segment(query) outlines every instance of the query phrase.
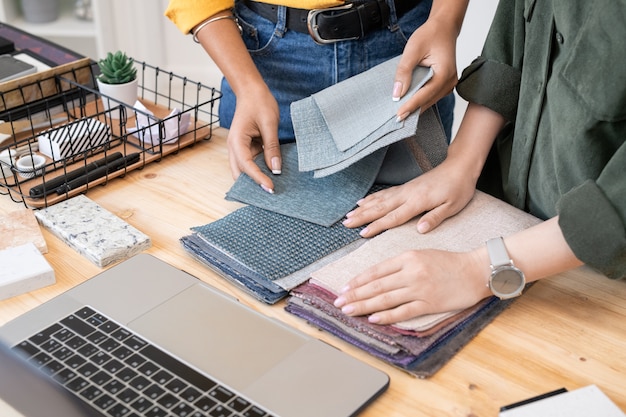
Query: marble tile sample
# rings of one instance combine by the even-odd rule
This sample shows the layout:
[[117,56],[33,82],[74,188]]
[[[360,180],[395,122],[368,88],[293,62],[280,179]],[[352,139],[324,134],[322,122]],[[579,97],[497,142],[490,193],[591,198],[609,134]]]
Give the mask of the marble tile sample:
[[0,300],[5,299],[38,289],[56,283],[54,271],[39,250],[31,241],[22,245],[8,248],[0,251]]
[[48,252],[47,244],[41,232],[40,227],[32,210],[24,208],[10,212],[4,215],[0,215],[0,250],[25,244],[31,241],[43,255]]
[[84,195],[79,195],[49,207],[36,211],[35,215],[41,224],[79,253],[101,268],[118,261],[125,259],[150,247],[151,239],[146,235],[112,213],[108,211]]

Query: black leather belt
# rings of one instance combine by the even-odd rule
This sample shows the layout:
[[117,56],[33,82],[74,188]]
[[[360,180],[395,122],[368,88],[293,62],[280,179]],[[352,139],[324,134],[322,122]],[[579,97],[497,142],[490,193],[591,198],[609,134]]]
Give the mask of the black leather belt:
[[[373,30],[387,27],[389,23],[390,9],[385,0],[366,0],[360,1],[348,2],[344,5],[332,8],[311,10],[292,8],[287,8],[286,19],[286,28],[299,32],[310,34],[317,43],[324,44],[347,40],[355,40],[360,39]],[[249,0],[244,0],[245,5],[259,15],[275,23],[277,22],[278,6]],[[396,12],[398,18],[419,4],[421,0],[394,0]]]

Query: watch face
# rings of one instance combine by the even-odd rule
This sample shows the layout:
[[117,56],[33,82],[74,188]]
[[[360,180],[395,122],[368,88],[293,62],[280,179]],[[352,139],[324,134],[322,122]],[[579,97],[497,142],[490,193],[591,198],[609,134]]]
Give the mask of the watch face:
[[490,282],[490,286],[493,294],[501,298],[508,298],[516,296],[520,294],[525,284],[525,279],[523,273],[518,269],[512,266],[504,266],[498,268],[492,275]]

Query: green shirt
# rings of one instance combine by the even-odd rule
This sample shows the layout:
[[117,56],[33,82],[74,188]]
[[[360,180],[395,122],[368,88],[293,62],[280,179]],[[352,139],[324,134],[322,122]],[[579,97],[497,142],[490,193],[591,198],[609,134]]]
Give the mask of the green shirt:
[[543,219],[558,215],[560,227],[569,245],[579,259],[612,278],[626,278],[626,0],[506,0],[500,2],[481,56],[464,71],[457,89],[460,95],[468,101],[483,105],[501,114],[510,122],[500,134],[492,151],[498,164],[487,163],[479,184],[490,191],[498,187],[504,200]]

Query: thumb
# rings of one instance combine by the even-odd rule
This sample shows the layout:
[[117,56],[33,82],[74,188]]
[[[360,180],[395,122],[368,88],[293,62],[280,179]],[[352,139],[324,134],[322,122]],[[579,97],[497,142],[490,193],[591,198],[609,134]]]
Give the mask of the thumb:
[[400,61],[396,70],[392,94],[392,99],[395,101],[399,101],[407,92],[410,86],[412,81],[413,70],[414,66],[407,64],[408,60],[403,56]]
[[277,137],[268,140],[264,140],[264,155],[265,161],[267,166],[273,174],[277,175],[282,173],[282,159],[280,149],[280,145],[279,141]]
[[265,123],[260,125],[259,128],[261,134],[263,145],[262,144],[264,157],[266,165],[271,172],[276,175],[282,173],[282,161],[280,149],[280,144],[278,136],[278,116],[276,120],[272,120],[272,123]]

